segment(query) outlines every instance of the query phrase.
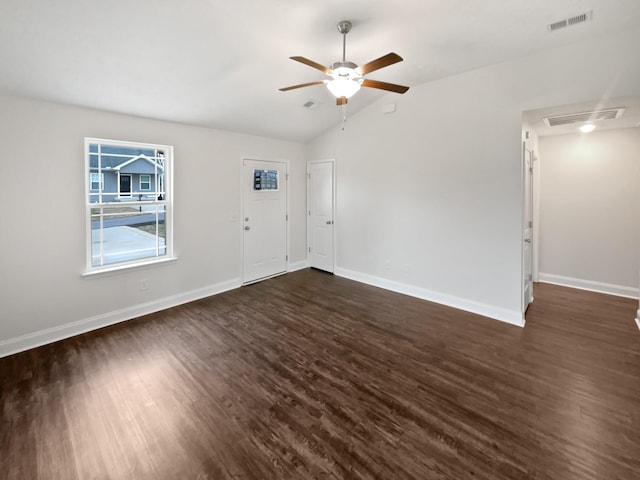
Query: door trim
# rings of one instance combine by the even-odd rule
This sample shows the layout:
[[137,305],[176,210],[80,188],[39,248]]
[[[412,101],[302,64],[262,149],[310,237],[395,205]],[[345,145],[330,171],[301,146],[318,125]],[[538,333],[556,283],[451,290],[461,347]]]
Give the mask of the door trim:
[[[521,242],[521,306],[523,326],[525,323],[525,316],[527,308],[534,301],[533,292],[533,284],[536,277],[536,248],[537,244],[536,231],[535,193],[534,189],[536,176],[535,165],[537,159],[533,149],[529,149],[528,143],[529,139],[528,137],[529,131],[522,137],[521,164],[521,236],[520,234]],[[532,226],[531,227],[531,236],[529,244],[530,254],[530,259],[531,291],[529,292],[530,300],[525,298],[525,274],[526,270],[525,261],[526,257],[525,252],[525,236],[526,224],[528,221],[527,204],[528,200],[530,209]],[[527,193],[526,182],[530,181],[529,190],[529,200],[526,199]],[[528,172],[527,159],[529,162],[530,172]]]
[[332,163],[332,181],[333,185],[332,200],[332,206],[333,230],[332,239],[333,245],[332,272],[333,274],[336,269],[337,247],[337,231],[339,224],[336,220],[336,204],[337,196],[336,167],[337,163],[335,158],[328,158],[330,159],[312,160],[307,161],[306,179],[307,185],[307,199],[305,215],[306,219],[306,236],[307,234],[306,250],[307,264],[310,265],[310,257],[309,259],[310,248],[311,228],[309,210],[311,204],[310,195],[310,167],[312,164],[327,163]]
[[[289,271],[290,257],[290,205],[289,182],[290,160],[269,158],[251,155],[242,155],[240,158],[240,216],[238,230],[240,237],[240,256],[241,260],[240,265],[240,277],[242,286],[248,285],[254,283],[287,273]],[[244,191],[244,176],[245,160],[276,163],[285,163],[285,194],[286,214],[287,218],[286,225],[286,243],[285,247],[286,257],[286,267],[285,271],[274,275],[246,282],[244,277],[245,273],[244,242],[244,236],[243,232],[245,212]]]
[[[133,194],[133,174],[121,173],[118,172],[118,178],[117,176],[118,184],[118,197],[125,198],[131,198]],[[129,177],[129,192],[127,192],[123,193],[121,190],[122,186],[122,178],[124,177]]]

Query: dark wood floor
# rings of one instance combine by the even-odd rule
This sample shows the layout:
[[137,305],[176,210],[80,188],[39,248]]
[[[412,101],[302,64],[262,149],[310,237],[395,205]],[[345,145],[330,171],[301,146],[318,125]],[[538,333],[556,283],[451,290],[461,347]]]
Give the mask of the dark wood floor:
[[640,479],[640,333],[633,321],[638,301],[539,284],[524,329],[307,269],[0,360],[1,393],[0,477],[14,479],[452,479],[537,480]]

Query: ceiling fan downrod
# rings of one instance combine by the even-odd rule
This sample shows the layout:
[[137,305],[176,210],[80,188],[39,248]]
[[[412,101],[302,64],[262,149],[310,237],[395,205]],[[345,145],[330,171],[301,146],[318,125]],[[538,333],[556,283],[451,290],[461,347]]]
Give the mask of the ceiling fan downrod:
[[347,20],[345,20],[338,23],[337,26],[338,31],[343,35],[343,48],[342,63],[346,62],[346,34],[350,31],[352,27],[352,23]]

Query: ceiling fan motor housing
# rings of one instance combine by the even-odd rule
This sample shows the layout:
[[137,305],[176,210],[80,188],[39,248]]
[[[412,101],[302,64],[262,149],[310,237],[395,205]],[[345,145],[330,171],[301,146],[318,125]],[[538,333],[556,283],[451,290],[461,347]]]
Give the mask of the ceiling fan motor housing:
[[352,72],[356,75],[349,75],[351,76],[359,76],[355,71],[358,67],[355,63],[351,62],[334,62],[330,67],[334,74],[336,73],[340,76],[344,76],[348,72]]

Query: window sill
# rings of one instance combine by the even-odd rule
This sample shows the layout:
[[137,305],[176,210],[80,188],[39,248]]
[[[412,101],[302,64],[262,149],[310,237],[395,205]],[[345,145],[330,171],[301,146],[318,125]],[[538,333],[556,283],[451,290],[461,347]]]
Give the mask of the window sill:
[[151,267],[176,261],[178,257],[170,257],[166,258],[156,259],[139,262],[132,264],[124,264],[102,267],[85,271],[81,274],[84,277],[90,278],[104,275],[113,274],[120,272],[133,270],[142,268]]

